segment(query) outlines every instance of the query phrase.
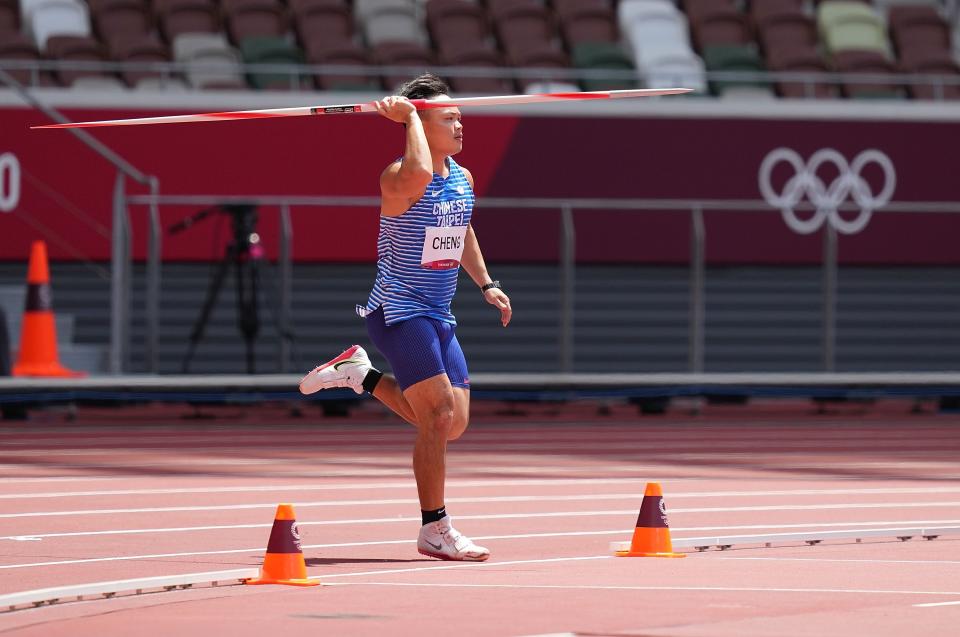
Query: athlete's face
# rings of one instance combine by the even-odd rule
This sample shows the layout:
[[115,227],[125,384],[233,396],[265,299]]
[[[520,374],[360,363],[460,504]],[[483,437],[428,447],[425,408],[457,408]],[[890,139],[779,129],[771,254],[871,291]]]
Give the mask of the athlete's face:
[[[459,153],[463,146],[463,127],[459,108],[455,106],[430,109],[421,111],[424,128],[428,143],[433,150],[441,152],[446,155],[453,155]],[[442,95],[434,99],[450,99],[447,95]]]

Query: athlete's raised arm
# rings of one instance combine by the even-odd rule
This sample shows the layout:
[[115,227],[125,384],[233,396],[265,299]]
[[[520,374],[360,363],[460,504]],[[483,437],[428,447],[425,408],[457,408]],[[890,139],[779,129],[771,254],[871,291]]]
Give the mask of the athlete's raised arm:
[[391,121],[406,124],[406,145],[403,160],[393,163],[384,170],[380,179],[381,191],[384,198],[408,200],[419,197],[433,178],[432,160],[429,146],[423,129],[423,125],[414,105],[405,97],[391,96],[376,102],[377,112]]

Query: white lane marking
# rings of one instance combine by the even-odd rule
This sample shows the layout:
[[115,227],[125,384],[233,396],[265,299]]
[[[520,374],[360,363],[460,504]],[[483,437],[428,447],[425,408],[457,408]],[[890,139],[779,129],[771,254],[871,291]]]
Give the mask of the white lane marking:
[[[381,489],[410,488],[411,482],[396,482],[363,484],[350,483],[341,485],[293,484],[182,488],[111,490],[95,491],[47,492],[0,494],[0,500],[23,499],[88,497],[144,495],[199,494],[290,491],[376,490]],[[933,494],[960,493],[960,485],[937,487],[870,488],[854,489],[805,489],[748,491],[672,492],[667,495],[668,499],[823,495],[914,494]],[[605,478],[601,479],[567,479],[463,480],[447,481],[447,487],[544,486],[627,484],[644,484],[650,480],[623,478]],[[642,493],[632,494],[638,498]]]
[[941,602],[931,603],[913,604],[914,607],[923,608],[935,607],[960,605],[960,600],[955,601]]
[[856,558],[804,558],[782,557],[721,557],[720,560],[741,560],[764,561],[799,561],[822,562],[853,563],[886,564],[927,564],[931,565],[952,564],[960,564],[960,560],[943,560],[939,559],[931,560],[902,560],[880,559]]
[[[106,481],[116,481],[127,478],[119,478],[115,476],[48,476],[46,477],[33,477],[29,478],[23,477],[19,478],[5,477],[3,479],[4,485],[26,483],[42,483],[65,482],[83,482]],[[23,469],[23,466],[9,465],[6,466],[0,465],[0,470],[7,469]]]
[[[779,511],[807,511],[849,509],[931,508],[960,506],[960,501],[922,502],[906,502],[812,504],[808,505],[774,505],[727,507],[670,508],[670,513],[717,513]],[[275,508],[276,502],[256,504],[214,505],[115,509],[101,509],[8,513],[0,514],[0,519],[42,517],[173,512],[241,510],[252,509]],[[542,495],[448,498],[446,503],[556,502],[561,501],[605,500],[639,500],[638,494],[588,494],[571,496]],[[387,499],[383,500],[363,500],[296,502],[295,506],[303,508],[351,506],[410,505],[418,503],[416,499]]]
[[[925,595],[956,595],[960,592],[872,589],[799,588],[761,587],[678,586],[608,585],[554,585],[442,583],[392,582],[334,582],[331,586],[382,586],[444,588],[491,588],[516,589],[602,590],[647,591],[725,592],[749,592],[800,593],[849,594]],[[332,576],[326,576],[321,579],[328,579]]]
[[[960,519],[952,520],[911,520],[786,524],[764,524],[688,527],[670,527],[673,532],[696,532],[730,530],[809,529],[844,527],[868,527],[894,525],[919,526],[939,526],[960,524]],[[114,535],[235,530],[261,528],[270,528],[273,523],[251,523],[245,524],[127,529],[113,529],[88,531],[36,534],[29,536],[0,536],[0,540],[15,540]],[[457,515],[457,520],[480,520],[570,517],[633,516],[635,510],[608,510],[545,512],[531,512],[504,514],[491,514]],[[297,522],[299,527],[316,526],[403,523],[418,521],[420,517],[403,517],[347,519],[310,521],[306,520]]]
[[[452,564],[442,564],[435,566],[409,567],[402,568],[315,576],[311,576],[310,579],[325,579],[391,574],[404,574],[430,571],[451,570],[465,568],[480,568],[517,565],[539,564],[578,561],[585,561],[607,559],[612,559],[613,555],[600,555],[598,556],[582,556],[523,560],[475,562],[467,562]],[[492,539],[490,538],[475,538],[479,539]]]
[[[0,499],[45,498],[103,496],[224,493],[265,492],[288,490],[307,491],[410,489],[412,484],[409,480],[395,482],[328,484],[323,485],[311,484],[291,484],[211,487],[115,490],[95,491],[51,492],[4,494],[0,495]],[[599,485],[618,484],[645,484],[646,480],[635,478],[603,478],[561,479],[462,480],[447,480],[447,487],[547,486]],[[956,487],[955,492],[960,492],[960,487]]]

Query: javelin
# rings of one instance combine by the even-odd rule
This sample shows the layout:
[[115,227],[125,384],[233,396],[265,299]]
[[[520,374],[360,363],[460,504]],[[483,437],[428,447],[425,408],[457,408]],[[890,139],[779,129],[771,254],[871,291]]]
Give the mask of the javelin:
[[[367,102],[358,104],[267,109],[140,118],[66,123],[34,126],[30,129],[60,129],[144,125],[197,122],[260,119],[268,118],[376,112],[376,102]],[[441,100],[429,99],[417,99],[411,100],[418,110],[456,106],[487,106],[601,99],[618,99],[687,93],[693,89],[681,88],[665,88],[582,92],[473,97]]]

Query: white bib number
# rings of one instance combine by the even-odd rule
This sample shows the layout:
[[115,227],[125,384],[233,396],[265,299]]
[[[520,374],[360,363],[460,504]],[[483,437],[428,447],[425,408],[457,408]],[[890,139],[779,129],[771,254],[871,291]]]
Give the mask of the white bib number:
[[455,268],[459,266],[462,255],[467,226],[454,226],[450,227],[426,227],[425,232],[425,237],[421,259],[421,266],[428,269],[442,270]]

